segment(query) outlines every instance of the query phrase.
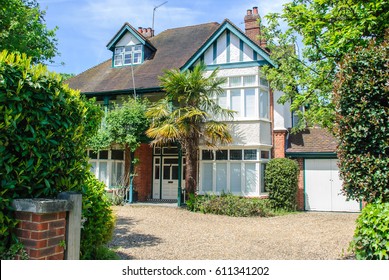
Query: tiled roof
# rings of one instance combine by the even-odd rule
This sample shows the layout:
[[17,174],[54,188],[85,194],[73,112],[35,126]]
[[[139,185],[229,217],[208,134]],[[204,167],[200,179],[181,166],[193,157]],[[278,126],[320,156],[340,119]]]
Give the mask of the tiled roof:
[[285,151],[288,153],[309,153],[336,152],[337,145],[337,141],[335,137],[329,132],[325,129],[321,128],[310,128],[296,134],[289,134],[287,150]]
[[[169,69],[180,68],[204,43],[217,29],[220,25],[216,22],[173,29],[169,29],[149,39],[149,41],[157,50],[152,58],[139,65],[133,67],[136,89],[158,88],[160,85],[158,77],[163,75],[165,69]],[[112,68],[112,58],[66,81],[72,89],[78,89],[84,93],[96,93],[120,91],[130,91],[134,87],[132,81],[132,71],[131,66]]]

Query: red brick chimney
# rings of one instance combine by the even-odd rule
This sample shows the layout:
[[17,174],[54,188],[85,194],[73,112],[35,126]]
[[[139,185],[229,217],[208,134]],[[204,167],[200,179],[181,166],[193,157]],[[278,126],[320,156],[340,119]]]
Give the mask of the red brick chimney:
[[260,25],[260,17],[258,11],[258,7],[253,7],[253,10],[249,9],[247,10],[247,14],[244,18],[245,26],[245,33],[251,40],[255,42],[259,45],[264,48],[266,47],[266,40],[262,39],[259,38],[260,34],[261,34]]

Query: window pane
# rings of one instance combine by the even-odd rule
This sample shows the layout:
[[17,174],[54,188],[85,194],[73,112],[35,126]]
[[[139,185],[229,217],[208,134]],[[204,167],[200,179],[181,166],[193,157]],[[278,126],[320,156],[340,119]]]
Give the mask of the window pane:
[[125,52],[131,52],[132,48],[131,46],[126,46],[125,48]]
[[202,160],[212,160],[214,159],[213,152],[212,150],[202,150]]
[[168,159],[164,159],[164,164],[174,164],[178,165],[178,158],[166,158]]
[[122,55],[115,55],[114,61],[114,65],[117,66],[123,65],[122,64]]
[[108,159],[108,150],[102,150],[104,151],[100,151],[99,154],[99,159]]
[[160,164],[160,158],[155,158],[155,164]]
[[233,116],[240,117],[241,115],[241,97],[240,90],[231,90],[231,110],[238,112]]
[[172,166],[172,178],[170,179],[177,180],[178,180],[178,166]]
[[161,154],[161,148],[159,147],[155,147],[154,150],[154,154],[159,154],[157,155]]
[[229,79],[230,83],[231,88],[232,87],[237,86],[241,86],[241,77],[230,77]]
[[260,117],[263,118],[268,118],[269,106],[269,99],[268,92],[266,91],[260,90],[259,103],[260,108],[259,109]]
[[119,48],[115,48],[115,54],[121,54],[123,52],[124,48],[122,47],[117,47]]
[[163,179],[166,180],[170,180],[170,166],[163,166]]
[[254,76],[244,76],[243,79],[243,85],[245,86],[249,86],[257,84],[255,83],[256,81],[256,76],[252,75]]
[[111,185],[114,186],[122,186],[124,185],[123,170],[123,164],[122,162],[118,162],[116,163],[112,163],[111,178]]
[[202,191],[207,192],[211,192],[213,189],[213,164],[211,163],[203,163],[202,174]]
[[267,191],[265,183],[265,176],[266,164],[261,164],[261,193],[267,192]]
[[244,159],[247,160],[257,160],[257,150],[253,149],[251,150],[244,150]]
[[154,179],[159,180],[160,178],[160,166],[156,165],[155,168]]
[[93,174],[95,174],[96,177],[96,162],[90,162],[91,165],[90,170]]
[[106,183],[107,175],[107,162],[100,162],[99,165],[99,180],[106,184],[107,182]]
[[256,177],[256,167],[255,169],[256,164],[254,163],[246,163],[245,166],[245,192],[247,193],[256,192],[257,181]]
[[244,90],[245,94],[245,117],[255,117],[256,113],[255,115],[255,89],[246,89]]
[[125,64],[131,64],[132,56],[131,54],[125,54],[124,63]]
[[221,107],[226,109],[227,107],[227,93],[226,92],[222,93],[222,94],[218,96],[218,105]]
[[230,150],[230,160],[242,160],[242,150]]
[[140,63],[141,61],[141,56],[142,58],[141,53],[134,53],[134,64]]
[[217,150],[216,153],[216,160],[228,160],[228,150]]
[[261,77],[260,80],[260,84],[261,86],[265,86],[268,87],[268,80],[265,78]]
[[97,159],[98,155],[97,157],[97,152],[90,150],[89,153],[89,157],[92,159]]
[[137,45],[135,46],[134,47],[134,51],[141,51],[142,50],[142,46],[141,45]]
[[111,153],[111,159],[116,160],[124,160],[124,151],[122,150],[112,150]]
[[163,154],[178,154],[178,148],[176,147],[164,147],[163,150]]
[[241,193],[241,163],[231,163],[230,166],[230,188],[231,192],[236,193]]
[[227,192],[227,164],[225,163],[219,163],[217,164],[216,165],[216,190],[217,192],[221,192],[222,191]]
[[270,152],[268,151],[261,151],[261,158],[265,159],[269,159],[270,157]]

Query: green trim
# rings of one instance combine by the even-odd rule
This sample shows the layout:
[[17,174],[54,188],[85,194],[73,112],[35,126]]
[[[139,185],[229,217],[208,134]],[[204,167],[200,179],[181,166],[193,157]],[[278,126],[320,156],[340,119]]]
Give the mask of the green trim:
[[324,158],[333,159],[337,158],[337,154],[334,152],[287,152],[284,154],[288,157],[293,158],[302,158],[315,159],[319,159]]
[[269,55],[256,44],[251,40],[240,30],[227,20],[226,19],[212,35],[202,46],[179,70],[184,71],[188,69],[197,62],[200,56],[210,47],[211,47],[214,42],[217,42],[217,39],[222,35],[224,31],[228,29],[232,33],[253,49],[270,65],[275,67],[275,63],[271,60]]
[[217,42],[216,40],[213,44],[213,63],[216,64],[217,62]]
[[226,54],[227,52],[226,62],[229,63],[230,61],[230,39],[231,41],[230,36],[230,32],[228,29],[226,32]]
[[163,177],[162,179],[163,173],[163,160],[162,149],[161,147],[160,162],[160,178],[159,176],[160,182],[160,192],[159,199],[162,199],[162,195],[163,181]]
[[240,50],[239,61],[242,62],[243,62],[244,52],[244,44],[243,40],[240,39]]
[[253,58],[254,60],[258,60],[258,55],[256,51],[254,49],[253,52]]
[[[89,97],[106,96],[113,96],[125,94],[129,94],[133,92],[133,89],[128,89],[124,90],[120,90],[103,92],[83,92],[81,93]],[[153,87],[155,88],[150,88],[136,89],[137,93],[137,94],[141,94],[157,92],[163,92],[162,88],[160,87]]]
[[262,61],[253,61],[241,62],[227,63],[221,64],[209,65],[207,66],[207,70],[214,70],[217,68],[224,69],[243,68],[258,66],[268,65],[268,62],[264,60],[260,60]]

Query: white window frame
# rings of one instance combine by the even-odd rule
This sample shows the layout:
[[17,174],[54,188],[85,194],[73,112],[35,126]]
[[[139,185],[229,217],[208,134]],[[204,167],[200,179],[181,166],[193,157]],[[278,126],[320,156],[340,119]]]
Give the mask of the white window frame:
[[[143,45],[132,45],[128,46],[119,46],[115,47],[114,56],[114,66],[117,67],[129,65],[135,65],[140,64],[142,63],[143,51]],[[126,55],[130,55],[130,62],[125,63],[125,57]],[[137,54],[138,59],[135,60],[135,54]],[[118,62],[116,61],[120,61],[120,63]]]

